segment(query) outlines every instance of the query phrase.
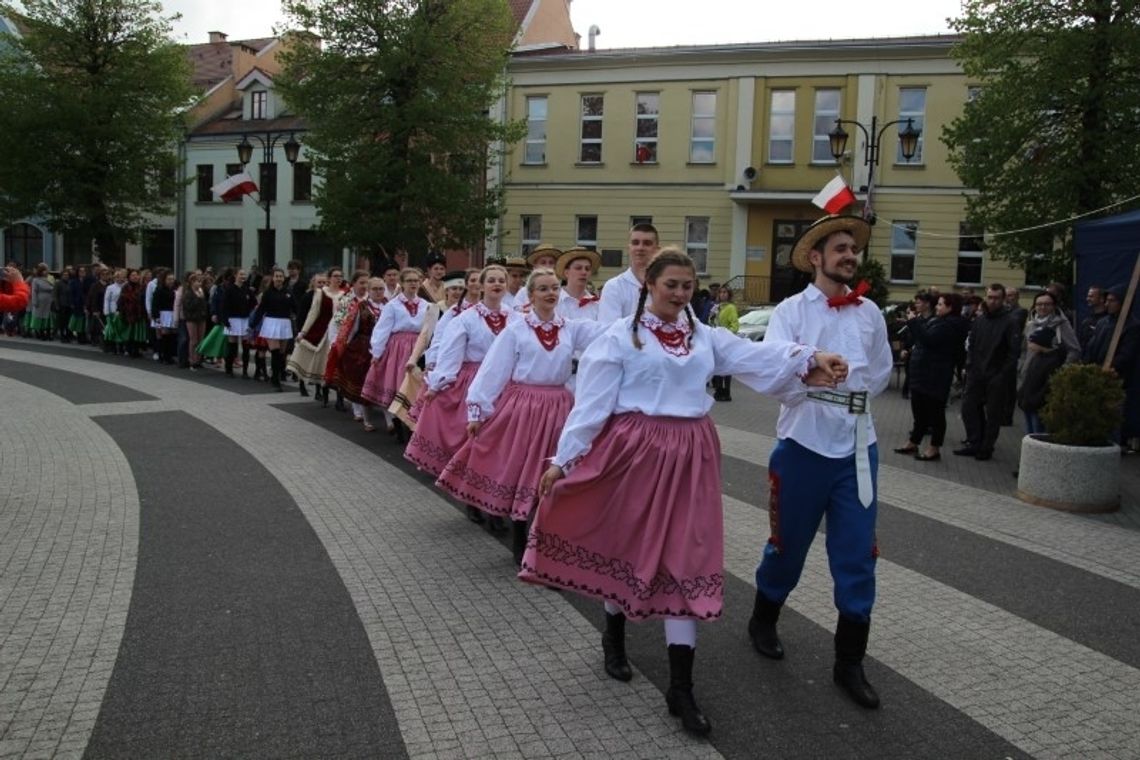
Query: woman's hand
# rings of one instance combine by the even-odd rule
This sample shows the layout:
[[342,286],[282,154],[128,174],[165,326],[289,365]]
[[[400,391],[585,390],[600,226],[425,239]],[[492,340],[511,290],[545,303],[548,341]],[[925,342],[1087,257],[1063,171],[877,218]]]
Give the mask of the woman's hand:
[[371,360],[371,365],[374,366],[379,365],[381,361],[381,359],[377,357],[373,357]]
[[847,379],[848,365],[845,359],[837,354],[822,352],[817,352],[814,357],[817,366],[810,371],[804,381],[807,385],[815,387],[829,387],[833,388]]
[[473,421],[468,423],[467,428],[467,435],[472,438],[476,436],[483,425],[483,421]]
[[406,372],[411,372],[417,367],[417,362],[413,361],[408,361],[405,366]]
[[551,465],[543,474],[539,486],[539,493],[540,497],[544,497],[549,493],[555,482],[565,477],[565,473],[561,467],[556,465]]

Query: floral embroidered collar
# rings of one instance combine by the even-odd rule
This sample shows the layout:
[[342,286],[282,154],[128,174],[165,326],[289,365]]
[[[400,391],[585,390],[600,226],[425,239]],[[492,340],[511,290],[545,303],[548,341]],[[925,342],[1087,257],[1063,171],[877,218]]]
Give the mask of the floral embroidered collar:
[[503,330],[506,325],[508,316],[508,312],[504,310],[493,311],[482,302],[480,301],[474,307],[492,332],[496,336]]
[[648,329],[656,338],[665,352],[674,356],[685,356],[690,353],[689,344],[689,338],[693,330],[687,320],[683,317],[672,323],[666,323],[655,315],[645,311],[640,318],[640,324]]
[[559,330],[565,324],[565,320],[556,314],[550,321],[543,321],[532,311],[528,311],[524,317],[525,322],[533,331],[539,342],[546,351],[552,351],[559,345]]

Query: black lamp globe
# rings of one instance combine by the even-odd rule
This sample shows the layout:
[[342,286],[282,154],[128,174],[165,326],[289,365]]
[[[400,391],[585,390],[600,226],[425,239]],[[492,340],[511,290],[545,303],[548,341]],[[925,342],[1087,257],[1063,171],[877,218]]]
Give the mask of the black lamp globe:
[[913,119],[908,119],[905,128],[900,130],[899,135],[900,151],[904,159],[908,161],[912,159],[917,152],[921,130],[914,127],[913,123]]
[[828,134],[829,138],[830,150],[835,160],[840,161],[845,151],[848,138],[848,134],[837,119],[835,128]]
[[237,145],[237,149],[239,160],[242,165],[245,165],[249,163],[251,159],[254,146],[250,143],[247,137],[243,137],[242,141]]

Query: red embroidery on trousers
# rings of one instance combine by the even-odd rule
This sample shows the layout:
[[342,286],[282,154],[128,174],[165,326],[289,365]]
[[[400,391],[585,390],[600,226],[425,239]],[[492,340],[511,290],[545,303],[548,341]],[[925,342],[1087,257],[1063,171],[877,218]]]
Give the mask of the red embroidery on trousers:
[[877,532],[873,536],[871,554],[872,559],[878,559],[880,555],[880,551],[879,546],[877,540]]
[[774,547],[778,553],[782,548],[782,542],[780,537],[779,522],[780,480],[779,475],[770,471],[769,474],[769,504],[768,508],[770,528],[770,536],[767,542]]

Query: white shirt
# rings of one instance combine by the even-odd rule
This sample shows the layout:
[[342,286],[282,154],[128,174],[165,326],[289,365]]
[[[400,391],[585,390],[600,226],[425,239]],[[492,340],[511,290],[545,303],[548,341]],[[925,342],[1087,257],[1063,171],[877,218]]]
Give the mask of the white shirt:
[[496,337],[484,318],[497,313],[506,315],[506,324],[500,334],[514,321],[522,318],[519,313],[501,306],[498,312],[493,312],[481,301],[472,308],[467,309],[451,320],[445,329],[436,364],[427,381],[430,389],[438,392],[455,381],[463,362],[482,362]]
[[603,287],[600,296],[599,308],[597,320],[606,324],[610,324],[619,319],[633,315],[636,309],[642,286],[630,268],[620,275],[607,281]]
[[158,284],[157,279],[152,279],[147,284],[144,297],[146,313],[147,320],[151,319],[153,297]]
[[460,313],[474,306],[478,302],[463,301],[461,305],[453,306],[442,310],[432,335],[428,349],[424,352],[425,366],[430,370],[434,368],[447,324]]
[[104,297],[103,312],[106,315],[115,314],[118,310],[117,305],[123,285],[113,282],[107,286]]
[[[860,304],[835,308],[827,306],[827,297],[813,284],[803,291],[782,301],[771,315],[764,342],[773,339],[798,342],[816,346],[819,350],[841,354],[849,364],[847,380],[838,387],[838,391],[867,391],[873,398],[887,387],[893,364],[884,318],[876,305],[867,298]],[[801,386],[779,396],[782,405],[777,424],[777,436],[781,439],[789,438],[816,453],[829,458],[844,458],[854,454],[856,416],[839,406],[814,402],[806,399],[807,387]],[[876,441],[873,420],[870,419],[868,445]]]
[[[495,403],[509,381],[522,384],[554,386],[564,385],[571,377],[573,356],[587,347],[606,328],[598,323],[590,320],[566,320],[556,314],[551,322],[543,322],[531,311],[522,318],[513,322],[495,340],[483,361],[467,393],[468,421],[485,420],[493,414]],[[557,328],[556,346],[549,350],[539,341],[538,330],[549,330],[552,326]]]
[[416,313],[413,317],[406,305],[410,301],[402,294],[401,294],[384,306],[373,329],[370,341],[371,354],[374,359],[382,357],[390,338],[394,333],[405,332],[419,333],[428,310],[428,303],[418,296],[411,301],[416,304]]
[[579,364],[574,406],[563,429],[553,463],[565,468],[586,453],[610,416],[634,411],[653,416],[700,418],[706,415],[714,402],[704,389],[712,375],[731,375],[761,393],[773,394],[795,387],[804,387],[800,378],[808,373],[809,360],[816,350],[809,347],[771,338],[759,343],[742,339],[723,328],[713,328],[697,323],[686,355],[667,351],[648,326],[667,331],[688,331],[688,321],[682,316],[678,322],[667,326],[651,314],[644,314],[639,327],[640,351],[632,342],[632,317],[626,317],[609,326],[585,351]]
[[524,285],[512,298],[513,302],[511,306],[515,311],[524,312],[530,303],[529,293]]
[[[559,299],[556,309],[556,313],[566,319],[581,319],[598,320],[600,301],[598,296],[594,296],[588,293],[581,299],[574,297],[563,287],[560,291]],[[583,306],[580,301],[587,301]]]

